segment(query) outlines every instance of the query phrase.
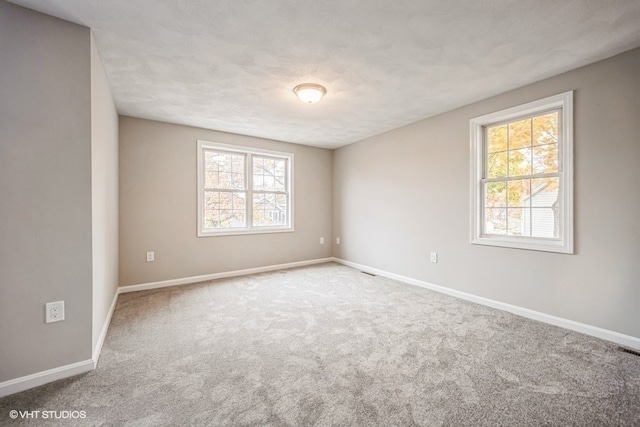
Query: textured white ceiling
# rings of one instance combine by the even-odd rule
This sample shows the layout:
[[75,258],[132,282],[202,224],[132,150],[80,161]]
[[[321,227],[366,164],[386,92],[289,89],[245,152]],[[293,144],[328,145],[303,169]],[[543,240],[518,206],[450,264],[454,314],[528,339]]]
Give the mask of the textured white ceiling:
[[[640,46],[640,0],[628,0],[272,0],[12,0],[15,3],[92,28],[118,110],[121,114],[329,148],[338,147]],[[323,84],[329,93],[316,105],[304,105],[293,95],[292,88],[303,81]]]

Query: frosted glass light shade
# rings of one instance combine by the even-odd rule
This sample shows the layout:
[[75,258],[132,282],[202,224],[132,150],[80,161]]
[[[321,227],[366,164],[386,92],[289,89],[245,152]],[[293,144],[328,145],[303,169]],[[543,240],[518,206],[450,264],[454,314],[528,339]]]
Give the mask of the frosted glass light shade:
[[326,89],[322,86],[317,84],[309,83],[305,83],[297,86],[293,89],[294,92],[303,103],[312,104],[318,102],[326,93]]

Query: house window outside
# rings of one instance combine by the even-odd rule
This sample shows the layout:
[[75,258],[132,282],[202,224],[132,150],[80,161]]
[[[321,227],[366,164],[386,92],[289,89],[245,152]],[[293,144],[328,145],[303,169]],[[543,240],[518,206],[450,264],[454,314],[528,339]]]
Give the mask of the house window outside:
[[572,125],[572,91],[480,117],[471,120],[472,169],[471,198],[471,242],[477,244],[566,253],[573,253],[573,193],[572,170],[573,148]]
[[293,231],[292,204],[293,154],[202,141],[198,141],[198,237],[223,235],[286,232]]

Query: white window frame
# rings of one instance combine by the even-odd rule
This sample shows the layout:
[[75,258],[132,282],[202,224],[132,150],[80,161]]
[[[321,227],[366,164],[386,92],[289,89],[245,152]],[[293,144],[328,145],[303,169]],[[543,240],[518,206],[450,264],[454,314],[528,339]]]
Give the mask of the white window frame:
[[[294,208],[294,190],[293,186],[294,180],[293,174],[294,170],[294,154],[290,153],[277,151],[198,140],[197,147],[197,237],[204,237],[238,235],[290,232],[294,232],[294,220],[293,216]],[[245,178],[247,199],[245,215],[247,227],[229,229],[204,228],[204,203],[205,183],[204,174],[205,170],[204,159],[204,152],[209,149],[237,153],[245,155]],[[269,226],[253,226],[252,215],[253,186],[252,159],[253,155],[270,157],[287,160],[287,221],[287,225]]]
[[[570,254],[574,254],[573,195],[573,90],[563,93],[471,119],[470,124],[471,158],[471,243],[475,244]],[[483,235],[484,202],[483,197],[482,182],[485,172],[485,129],[495,124],[513,121],[517,119],[534,116],[550,110],[559,110],[560,124],[559,134],[560,138],[558,147],[559,157],[558,161],[560,188],[559,199],[561,203],[560,210],[560,235],[558,239],[521,236]]]

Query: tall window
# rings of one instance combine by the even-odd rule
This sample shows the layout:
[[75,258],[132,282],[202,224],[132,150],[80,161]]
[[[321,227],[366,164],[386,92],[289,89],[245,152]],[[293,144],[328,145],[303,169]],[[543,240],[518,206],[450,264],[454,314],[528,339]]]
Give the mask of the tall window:
[[203,236],[293,231],[292,186],[293,154],[262,150],[203,141],[198,141],[198,236]]
[[480,117],[471,120],[472,164],[472,243],[556,252],[573,253],[572,146],[572,91]]

